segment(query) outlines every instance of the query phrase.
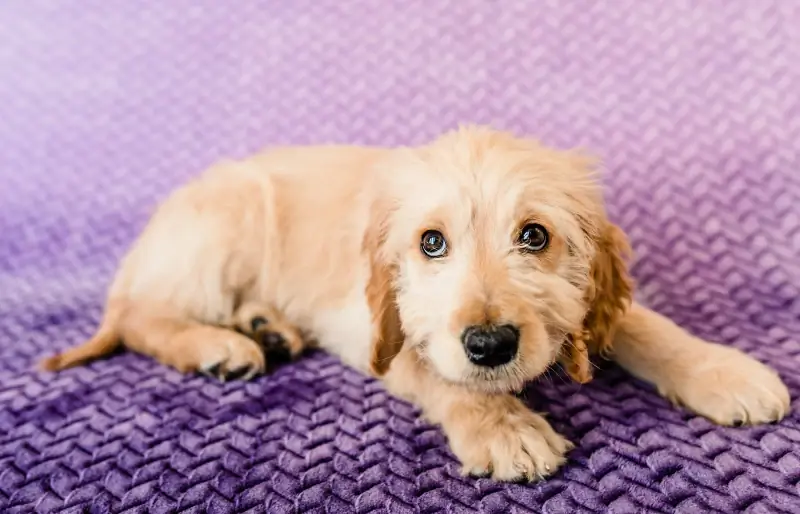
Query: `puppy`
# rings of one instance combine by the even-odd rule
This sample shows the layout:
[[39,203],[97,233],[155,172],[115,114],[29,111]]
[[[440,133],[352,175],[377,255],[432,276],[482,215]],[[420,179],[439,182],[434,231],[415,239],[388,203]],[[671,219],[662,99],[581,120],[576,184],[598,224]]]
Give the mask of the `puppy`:
[[314,344],[339,356],[345,363],[382,378],[390,391],[419,405],[428,419],[441,425],[466,474],[489,475],[501,481],[542,478],[558,469],[572,445],[511,394],[558,361],[581,383],[590,379],[590,356],[598,354],[614,360],[634,375],[654,384],[662,395],[720,424],[762,423],[780,419],[789,411],[789,391],[773,371],[737,350],[697,339],[661,316],[632,302],[632,286],[626,266],[627,244],[624,234],[607,219],[591,160],[577,154],[548,149],[535,142],[485,128],[469,127],[448,133],[423,147],[394,149],[347,147],[288,148],[269,151],[243,161],[219,164],[166,199],[125,258],[111,287],[102,324],[91,341],[43,361],[43,368],[57,371],[104,355],[123,345],[185,372],[207,372],[223,378],[250,377],[267,369],[263,345],[295,355]]

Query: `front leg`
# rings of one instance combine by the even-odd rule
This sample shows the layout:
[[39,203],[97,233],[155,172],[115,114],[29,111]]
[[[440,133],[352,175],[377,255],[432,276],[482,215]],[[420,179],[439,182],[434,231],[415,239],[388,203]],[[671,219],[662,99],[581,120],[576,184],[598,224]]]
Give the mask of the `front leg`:
[[469,390],[462,386],[446,382],[439,378],[422,363],[413,348],[405,348],[394,360],[384,378],[389,391],[419,405],[427,419],[441,425],[453,452],[462,463],[462,473],[477,476],[488,476],[501,481],[534,480],[552,474],[566,461],[564,455],[573,445],[557,433],[542,416],[533,412],[511,394],[490,394]]
[[737,349],[705,341],[691,335],[666,318],[635,303],[623,320],[613,346],[612,358],[632,374],[655,385],[661,395],[721,425],[764,423],[782,419],[788,412],[790,400],[788,389],[773,370]]

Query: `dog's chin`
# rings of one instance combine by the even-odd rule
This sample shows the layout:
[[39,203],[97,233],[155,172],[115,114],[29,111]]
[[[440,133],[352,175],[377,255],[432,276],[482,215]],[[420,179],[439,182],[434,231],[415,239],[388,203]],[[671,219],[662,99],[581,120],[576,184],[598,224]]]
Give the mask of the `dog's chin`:
[[430,367],[445,381],[475,391],[491,394],[515,393],[521,391],[527,383],[534,380],[547,369],[547,362],[539,366],[535,366],[536,370],[526,369],[517,360],[505,365],[492,368],[488,368],[467,364],[459,373],[454,373],[454,369],[443,370],[438,368],[435,363],[429,361]]
[[484,377],[468,378],[460,383],[468,389],[491,394],[496,394],[515,393],[521,391],[526,381],[513,378],[505,377]]
[[460,382],[468,388],[479,391],[492,394],[516,393],[522,390],[527,383],[532,381],[545,371],[547,365],[536,366],[537,371],[533,371],[524,367],[515,361],[506,365],[490,369],[471,366]]

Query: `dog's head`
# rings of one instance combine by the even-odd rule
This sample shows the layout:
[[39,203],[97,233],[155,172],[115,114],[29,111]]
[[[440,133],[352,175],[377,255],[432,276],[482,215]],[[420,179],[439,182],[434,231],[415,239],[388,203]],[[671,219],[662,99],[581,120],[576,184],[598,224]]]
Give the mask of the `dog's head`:
[[616,323],[630,301],[631,287],[625,264],[627,242],[621,231],[607,220],[591,160],[572,153],[550,150],[535,142],[480,128],[466,128],[445,135],[427,147],[399,150],[377,171],[379,188],[365,245],[371,261],[371,276],[366,290],[377,335],[373,342],[372,369],[382,375],[403,344],[412,347],[444,379],[489,391],[514,391],[559,359],[576,380],[589,380],[588,353],[607,350]]

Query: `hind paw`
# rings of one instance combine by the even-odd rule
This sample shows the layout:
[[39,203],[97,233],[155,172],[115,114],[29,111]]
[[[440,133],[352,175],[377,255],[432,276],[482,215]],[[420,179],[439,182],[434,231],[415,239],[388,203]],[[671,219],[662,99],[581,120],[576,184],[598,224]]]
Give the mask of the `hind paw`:
[[289,361],[300,355],[306,346],[302,335],[298,329],[286,321],[277,310],[255,303],[247,303],[238,309],[235,315],[235,323],[237,330],[254,340],[262,349],[267,356],[270,367],[276,364]]
[[211,329],[201,336],[197,334],[194,343],[195,355],[191,356],[187,368],[218,378],[223,381],[234,379],[248,380],[266,370],[266,359],[259,346],[253,341],[238,333],[223,329]]

